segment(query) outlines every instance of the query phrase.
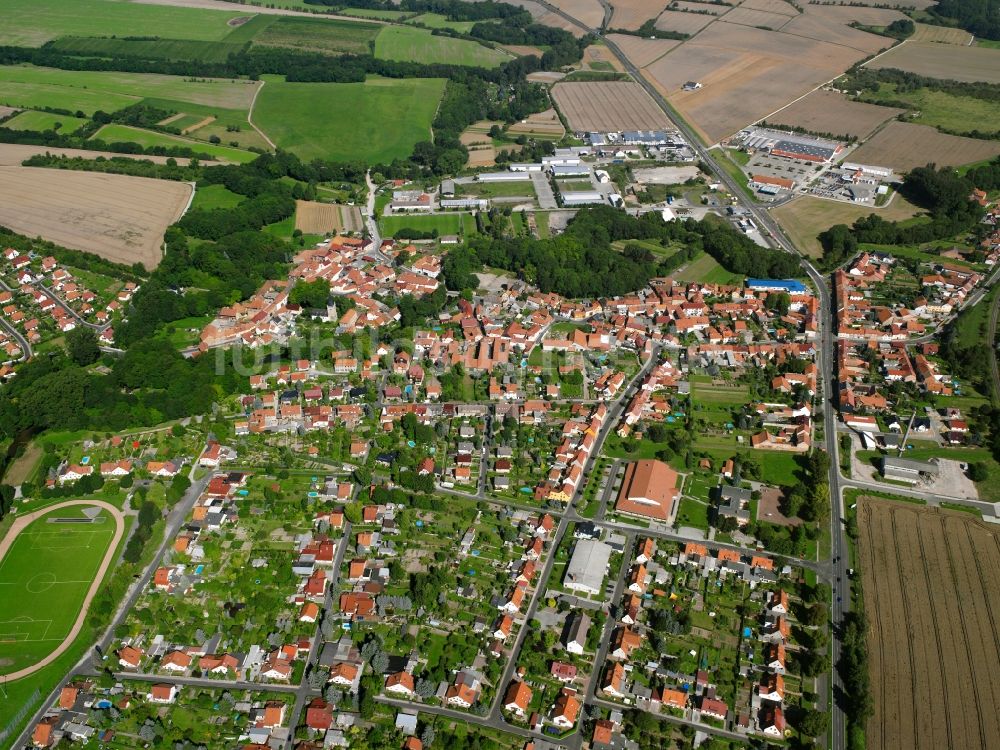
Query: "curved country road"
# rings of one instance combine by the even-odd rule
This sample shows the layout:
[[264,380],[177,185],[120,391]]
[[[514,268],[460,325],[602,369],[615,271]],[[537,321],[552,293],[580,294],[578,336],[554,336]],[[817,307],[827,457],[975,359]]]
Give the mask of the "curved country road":
[[33,521],[54,511],[69,507],[84,506],[98,507],[108,512],[114,519],[116,526],[115,534],[81,606],[80,611],[72,627],[64,640],[51,652],[41,660],[30,666],[3,676],[6,681],[13,681],[28,676],[52,663],[68,649],[78,635],[83,625],[90,603],[97,592],[111,563],[116,556],[118,546],[125,532],[125,516],[118,508],[106,502],[98,500],[73,500],[54,505],[17,518],[8,533],[0,543],[0,562],[19,533]]

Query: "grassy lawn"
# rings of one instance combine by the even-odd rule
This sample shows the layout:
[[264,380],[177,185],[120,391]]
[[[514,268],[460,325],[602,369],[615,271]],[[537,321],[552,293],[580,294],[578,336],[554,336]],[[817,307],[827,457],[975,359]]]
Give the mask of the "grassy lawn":
[[118,124],[104,125],[93,137],[110,143],[123,141],[137,143],[145,147],[180,147],[189,148],[198,153],[204,153],[218,159],[236,163],[247,163],[257,158],[258,154],[251,152],[164,133]]
[[834,225],[841,223],[851,225],[858,219],[874,213],[887,221],[896,221],[913,217],[920,211],[917,207],[896,194],[889,205],[883,208],[869,208],[848,203],[809,196],[798,196],[782,206],[771,210],[771,214],[776,218],[797,248],[809,256],[816,258],[822,256],[822,248],[817,238],[820,233]]
[[676,518],[676,524],[679,526],[688,526],[707,531],[709,526],[708,513],[709,509],[709,505],[686,497],[681,499]]
[[146,97],[204,105],[215,108],[247,111],[257,85],[253,82],[216,79],[192,79],[169,75],[96,71],[72,71],[23,65],[15,66],[0,66],[0,102],[13,106],[59,108],[91,114],[97,110],[114,111],[138,102]]
[[549,212],[536,212],[534,215],[539,237],[545,239],[550,236],[549,225]]
[[270,22],[263,26],[253,38],[253,46],[281,47],[335,54],[369,54],[370,49],[369,43],[373,41],[383,27],[378,24],[337,20],[333,19],[269,16]]
[[222,40],[233,28],[227,25],[230,19],[248,15],[245,11],[235,8],[231,10],[207,10],[102,0],[5,0],[3,10],[4,21],[0,28],[0,45],[38,46],[52,39],[68,35],[87,36],[158,36],[168,28],[172,37],[184,39],[207,40]]
[[185,318],[170,322],[161,328],[156,334],[156,338],[165,338],[173,346],[178,349],[193,345],[198,343],[201,330],[214,319],[213,315]]
[[[373,18],[387,20],[400,20],[414,14],[404,11],[382,10],[358,8],[345,8],[338,11],[339,15]],[[306,5],[307,8],[313,8],[316,6]]]
[[385,26],[375,39],[375,56],[380,59],[410,61],[425,64],[449,64],[485,67],[494,67],[512,59],[510,55],[502,51],[489,48],[475,42],[443,36],[433,36],[429,30],[399,26]]
[[219,208],[230,208],[236,206],[240,201],[244,200],[244,196],[232,192],[222,185],[210,185],[202,187],[198,187],[196,191],[192,206],[193,208],[209,210]]
[[704,252],[680,270],[673,274],[673,278],[682,281],[722,284],[741,284],[744,276],[728,272],[710,255]]
[[457,194],[487,198],[519,196],[534,197],[535,193],[532,180],[494,183],[488,182],[475,182],[466,184],[456,185]]
[[761,467],[761,474],[760,481],[770,485],[781,486],[791,486],[799,482],[798,473],[800,469],[797,456],[793,454],[773,451],[757,451],[756,455],[759,459]]
[[[278,78],[269,78],[258,98],[254,112],[254,122],[277,143],[304,159],[319,158],[332,161],[364,161],[370,163],[385,163],[409,156],[416,142],[430,139],[430,125],[444,89],[444,79],[418,79],[396,80],[370,77],[363,83],[288,83]],[[359,127],[358,123],[378,123],[378,127]]]
[[719,384],[700,382],[692,382],[692,394],[695,401],[710,404],[741,406],[747,403],[749,396],[747,386],[740,384]]
[[69,134],[74,132],[89,121],[85,119],[64,115],[58,115],[46,112],[32,111],[24,111],[4,123],[3,127],[15,130],[22,130],[39,131],[56,130],[63,134]]
[[413,229],[421,231],[432,231],[436,229],[440,235],[459,234],[463,225],[463,214],[455,213],[453,214],[443,214],[416,216],[386,216],[380,219],[379,224],[381,229],[385,236],[391,236],[403,228]]
[[730,152],[720,148],[710,150],[713,156],[714,156],[719,166],[729,174],[740,186],[745,195],[749,197],[753,195],[748,185],[749,179],[747,175],[734,160],[730,156]]
[[69,632],[114,534],[115,526],[107,512],[101,511],[102,523],[57,525],[46,522],[49,517],[84,518],[81,508],[68,508],[45,516],[34,521],[19,534],[0,563],[0,588],[4,603],[0,632],[0,660],[6,673],[31,665],[52,651]]

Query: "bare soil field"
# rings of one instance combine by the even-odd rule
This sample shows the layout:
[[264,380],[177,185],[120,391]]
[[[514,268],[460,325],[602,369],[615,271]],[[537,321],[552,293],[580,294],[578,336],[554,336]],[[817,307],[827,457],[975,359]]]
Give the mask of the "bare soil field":
[[818,18],[828,22],[847,26],[853,22],[874,26],[885,26],[895,20],[906,18],[905,14],[891,8],[861,6],[857,5],[809,5],[805,7],[807,17]]
[[662,30],[671,31],[694,35],[717,18],[713,15],[700,14],[676,11],[666,10],[656,20],[655,27]]
[[559,83],[552,88],[552,97],[574,131],[591,131],[606,132],[627,129],[650,130],[670,127],[671,123],[639,84],[632,82],[582,82],[578,83]]
[[903,112],[905,110],[852,101],[842,94],[822,89],[818,89],[767,119],[769,124],[799,127],[817,133],[827,133],[837,136],[849,136],[861,139],[867,137],[881,124]]
[[615,0],[612,4],[614,9],[609,28],[615,28],[633,30],[637,29],[646,21],[655,18],[668,4],[669,0]]
[[962,29],[916,23],[914,33],[910,38],[910,42],[933,42],[967,46],[973,41],[973,36],[968,32]]
[[113,261],[128,264],[140,262],[148,269],[155,269],[161,258],[161,246],[165,229],[183,214],[193,193],[192,186],[185,183],[128,176],[53,169],[8,166],[0,168],[0,224],[26,236],[38,236],[69,248],[91,252]]
[[554,108],[550,108],[542,112],[533,114],[527,118],[514,124],[508,128],[508,133],[516,135],[532,135],[556,137],[560,138],[565,134],[565,130]]
[[863,497],[858,502],[859,558],[867,623],[869,665],[875,710],[866,731],[871,747],[928,750],[939,748],[992,747],[1000,733],[1000,717],[994,709],[1000,699],[1000,682],[994,678],[1000,668],[1000,579],[994,574],[1000,562],[1000,530],[960,512]]
[[773,30],[780,30],[782,26],[790,21],[790,17],[787,15],[747,8],[741,5],[725,14],[725,22],[757,27],[765,26]]
[[895,68],[927,77],[972,82],[1000,83],[1000,48],[970,47],[930,42],[915,42],[907,41],[884,55],[867,64],[874,69]]
[[355,206],[344,206],[310,201],[296,200],[295,227],[306,234],[323,234],[342,231],[358,231],[362,226],[362,222],[359,208]]
[[0,105],[0,119],[3,119],[15,114],[21,110],[17,108],[4,105]]
[[[158,164],[165,164],[170,157],[129,154],[121,154],[81,149],[63,148],[55,148],[38,145],[12,144],[0,143],[0,166],[20,166],[26,159],[38,154],[51,154],[56,156],[79,157],[88,159],[103,158],[120,158],[148,160]],[[220,163],[216,161],[200,161],[204,165],[215,165]]]
[[817,238],[818,234],[836,224],[851,225],[858,219],[874,213],[887,221],[899,221],[910,218],[920,213],[920,209],[896,194],[886,207],[872,208],[810,196],[799,196],[779,207],[770,210],[771,215],[776,219],[796,246],[811,257],[817,258],[822,255],[822,248]]
[[929,126],[899,122],[892,122],[851,154],[851,161],[859,163],[892,167],[900,172],[932,162],[940,166],[956,166],[992,158],[1000,153],[1000,142],[975,139],[944,134]]
[[[828,12],[830,10],[839,11],[839,8],[827,8],[819,6],[806,6],[815,9],[792,19],[781,29],[784,33],[844,47],[858,51],[862,57],[866,57],[888,48],[893,44],[893,40],[886,37],[862,31],[846,25],[855,20],[854,16],[867,14]],[[849,12],[854,9],[846,8]]]
[[[862,57],[864,53],[848,47],[821,42],[786,33],[763,30],[719,21],[652,64],[647,69],[653,81],[692,126],[698,129],[707,142],[714,143],[744,127],[769,115],[791,101],[832,78]],[[689,80],[700,81],[704,88],[691,92],[681,92],[682,85]]]
[[680,44],[680,40],[651,40],[631,35],[611,34],[606,38],[615,44],[622,52],[636,67],[641,68],[645,67]]

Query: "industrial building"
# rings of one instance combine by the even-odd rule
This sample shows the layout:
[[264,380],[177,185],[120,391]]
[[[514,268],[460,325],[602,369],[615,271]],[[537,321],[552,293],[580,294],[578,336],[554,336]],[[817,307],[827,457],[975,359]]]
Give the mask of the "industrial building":
[[576,191],[561,193],[562,202],[564,206],[571,207],[596,204],[603,204],[605,201],[603,194],[597,191]]
[[580,540],[576,544],[571,558],[567,567],[563,582],[564,586],[571,590],[593,595],[599,594],[602,588],[612,550],[608,544],[594,540]]
[[554,177],[589,176],[590,168],[586,165],[581,163],[576,165],[555,164],[550,167],[550,171]]
[[485,210],[490,206],[488,199],[474,198],[465,198],[440,199],[440,208],[445,209]]
[[900,481],[915,483],[920,480],[922,475],[937,476],[939,472],[939,466],[934,460],[928,461],[923,461],[885,456],[881,459],[881,472],[883,477]]

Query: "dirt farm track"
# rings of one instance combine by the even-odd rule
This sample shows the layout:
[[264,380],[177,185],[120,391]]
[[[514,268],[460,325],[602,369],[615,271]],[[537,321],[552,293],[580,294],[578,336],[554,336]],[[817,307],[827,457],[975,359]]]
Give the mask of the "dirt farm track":
[[193,192],[192,184],[130,176],[3,165],[0,169],[0,224],[29,237],[40,237],[66,247],[94,253],[109,260],[130,265],[140,261],[147,269],[154,269],[161,259],[161,248],[164,230],[184,213]]
[[962,513],[864,497],[858,504],[859,557],[868,627],[869,663],[875,712],[867,729],[868,745],[874,748],[906,748],[916,750],[998,747],[1000,721],[996,708],[1000,701],[1000,609],[1000,530]]

